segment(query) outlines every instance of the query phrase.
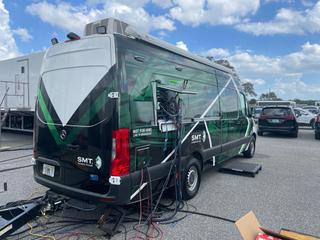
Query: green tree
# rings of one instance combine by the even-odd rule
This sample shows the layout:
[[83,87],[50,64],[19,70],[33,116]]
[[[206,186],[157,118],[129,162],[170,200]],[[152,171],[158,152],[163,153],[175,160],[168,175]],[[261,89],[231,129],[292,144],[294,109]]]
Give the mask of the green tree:
[[306,100],[296,99],[292,99],[294,100],[290,100],[296,102],[297,104],[306,105],[313,105],[314,106],[316,101],[314,100]]
[[257,100],[255,98],[251,98],[249,101],[249,105],[256,105],[257,104]]
[[245,93],[247,93],[245,94],[249,96],[256,97],[257,95],[256,91],[255,93],[254,85],[250,82],[244,82],[246,83],[242,83],[243,88]]
[[263,93],[261,94],[259,99],[262,100],[272,100],[270,101],[282,100],[282,99],[277,97],[276,93],[272,91],[265,93]]

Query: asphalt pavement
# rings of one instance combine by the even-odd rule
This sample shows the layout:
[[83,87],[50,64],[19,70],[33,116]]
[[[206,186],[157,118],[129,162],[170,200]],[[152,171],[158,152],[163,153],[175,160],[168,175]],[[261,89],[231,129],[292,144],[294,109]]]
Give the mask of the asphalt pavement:
[[[314,132],[310,129],[301,129],[298,138],[292,138],[281,135],[267,134],[257,139],[257,148],[255,157],[251,160],[240,157],[230,160],[257,163],[262,164],[262,170],[255,178],[221,173],[214,168],[208,170],[203,173],[201,186],[198,195],[188,202],[192,211],[195,207],[198,212],[215,215],[236,220],[251,210],[255,213],[261,225],[276,232],[283,228],[320,236],[320,141],[314,139]],[[32,167],[29,168],[32,150],[21,150],[0,152],[0,205],[13,201],[30,198],[44,193],[47,189],[33,182]],[[215,239],[220,240],[241,239],[239,232],[233,223],[211,218],[195,215],[189,215],[177,223],[165,225],[158,225],[162,232],[162,239]],[[94,225],[81,225],[64,229],[63,234],[56,234],[54,239],[87,239],[92,235],[97,235],[93,239],[103,239],[103,233]],[[59,214],[59,218],[50,216],[50,219],[66,219],[71,216],[76,217],[91,218],[99,216],[99,212],[85,213],[72,210],[67,210]],[[133,239],[144,236],[133,230],[133,225],[127,223],[121,226],[122,232],[111,239],[125,239],[124,229],[128,231],[126,239]],[[33,137],[16,135],[15,146],[30,145]],[[28,232],[8,239],[35,239],[38,237],[31,237]],[[5,181],[8,185],[8,192],[1,192]],[[19,139],[23,139],[23,143],[19,145]],[[181,217],[184,213],[179,213],[176,217]],[[42,233],[48,232],[44,227]],[[38,219],[38,222],[48,220]],[[5,132],[4,137],[8,137]],[[58,229],[55,233],[59,233]]]

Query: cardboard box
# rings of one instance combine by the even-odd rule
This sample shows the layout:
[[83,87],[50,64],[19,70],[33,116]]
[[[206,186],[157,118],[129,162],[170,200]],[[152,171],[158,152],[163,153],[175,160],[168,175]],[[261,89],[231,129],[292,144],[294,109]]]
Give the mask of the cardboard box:
[[289,230],[281,230],[280,234],[267,229],[262,227],[261,226],[258,220],[252,211],[251,211],[242,217],[235,223],[243,239],[244,240],[255,240],[257,235],[260,233],[264,233],[270,236],[283,240],[320,240],[320,237],[318,237],[306,234],[293,231]]

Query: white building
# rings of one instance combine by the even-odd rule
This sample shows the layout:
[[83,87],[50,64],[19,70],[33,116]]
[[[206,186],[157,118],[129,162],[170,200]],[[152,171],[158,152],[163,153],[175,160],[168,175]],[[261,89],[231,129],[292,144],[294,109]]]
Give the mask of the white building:
[[45,52],[40,52],[28,55],[2,61],[0,61],[0,93],[1,115],[3,122],[3,129],[12,129],[26,131],[32,131],[33,125],[33,119],[34,109],[37,92],[37,86],[39,81],[41,64]]

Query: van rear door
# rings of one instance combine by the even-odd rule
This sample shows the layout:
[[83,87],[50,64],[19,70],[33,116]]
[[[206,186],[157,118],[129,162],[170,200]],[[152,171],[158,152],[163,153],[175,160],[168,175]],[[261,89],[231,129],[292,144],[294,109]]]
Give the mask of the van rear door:
[[38,157],[37,174],[49,180],[69,186],[100,193],[106,193],[108,189],[108,180],[109,176],[112,146],[112,130],[117,126],[117,99],[109,98],[110,93],[118,91],[115,76],[115,60],[114,45],[112,36],[103,36],[91,36],[83,39],[55,45],[48,50],[44,58],[41,74],[41,79],[38,93],[35,147]]

